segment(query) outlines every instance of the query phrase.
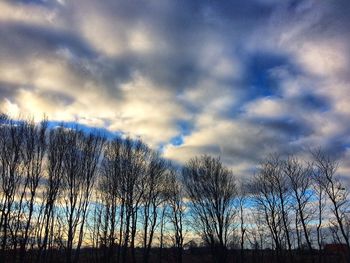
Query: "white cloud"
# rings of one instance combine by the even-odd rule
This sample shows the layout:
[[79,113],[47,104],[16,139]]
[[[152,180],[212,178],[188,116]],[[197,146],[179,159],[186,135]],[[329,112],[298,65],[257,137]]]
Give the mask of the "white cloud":
[[0,18],[0,22],[19,22],[26,23],[34,25],[42,26],[46,26],[49,24],[53,27],[57,27],[62,26],[57,18],[58,18],[58,10],[56,9],[51,10],[41,6],[30,6],[18,3],[12,3],[9,1],[1,1],[0,4],[1,15]]
[[268,97],[266,98],[259,99],[253,101],[248,104],[246,104],[244,108],[248,117],[261,117],[274,118],[286,116],[287,112],[286,105],[284,104],[285,102],[281,99]]
[[[328,20],[337,15],[331,4],[306,0],[294,4],[265,0],[258,1],[264,9],[258,12],[248,4],[241,10],[226,8],[205,3],[178,5],[171,1],[141,1],[137,5],[131,2],[75,0],[40,4],[0,2],[0,91],[3,96],[0,102],[0,109],[13,115],[23,112],[39,119],[46,113],[52,120],[76,121],[86,125],[104,127],[112,131],[121,131],[132,136],[140,136],[154,148],[165,143],[164,156],[183,162],[196,155],[206,153],[223,156],[224,161],[242,174],[267,153],[278,151],[297,151],[304,146],[330,145],[337,140],[347,143],[349,139],[349,45],[348,36],[336,25],[345,24],[344,18]],[[259,73],[274,80],[276,87],[263,87],[271,90],[271,96],[258,95],[251,86],[252,78],[259,78]],[[266,54],[265,63],[271,57],[281,57],[281,65],[273,65],[264,72],[255,72],[249,65],[260,62],[252,59],[257,54]],[[190,131],[184,132],[178,124],[178,120],[190,122]],[[175,136],[183,137],[183,145],[173,146],[170,141]],[[314,96],[316,101],[309,101],[308,96]],[[263,85],[270,85],[269,81],[261,81]]]

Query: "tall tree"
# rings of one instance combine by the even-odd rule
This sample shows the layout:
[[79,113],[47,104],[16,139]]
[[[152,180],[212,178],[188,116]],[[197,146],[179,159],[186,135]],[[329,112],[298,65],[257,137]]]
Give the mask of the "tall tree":
[[32,222],[34,212],[35,200],[39,186],[42,181],[41,180],[44,174],[44,158],[46,153],[47,147],[47,139],[46,135],[47,127],[47,120],[43,120],[39,126],[32,121],[27,123],[25,127],[24,136],[24,147],[23,154],[26,180],[26,184],[28,184],[28,196],[26,201],[26,205],[28,208],[24,230],[21,238],[20,251],[20,260],[22,263],[25,259],[26,249],[29,237],[33,235]]
[[5,260],[5,250],[7,249],[11,222],[11,217],[16,209],[15,209],[14,205],[17,193],[21,186],[22,176],[23,145],[24,141],[23,134],[25,125],[21,122],[17,123],[10,119],[4,117],[1,121],[0,132],[0,161],[1,199],[0,222],[1,239],[0,260]]
[[145,177],[144,192],[142,203],[143,210],[142,212],[143,216],[142,220],[143,226],[143,247],[144,251],[143,256],[143,262],[148,263],[153,240],[156,226],[159,218],[160,210],[160,206],[164,204],[166,200],[166,184],[166,173],[168,166],[165,160],[159,157],[158,153],[152,153],[148,164]]
[[47,253],[49,241],[52,239],[54,228],[55,209],[58,197],[61,191],[61,187],[63,170],[63,160],[67,150],[67,142],[65,134],[65,130],[62,126],[57,128],[50,130],[48,141],[47,164],[47,174],[43,188],[42,204],[40,209],[38,221],[38,228],[36,232],[38,249],[38,256],[40,262],[47,262]]
[[175,168],[170,167],[169,173],[168,184],[168,204],[170,212],[169,213],[169,218],[172,225],[173,231],[173,242],[176,250],[175,259],[177,263],[182,263],[183,254],[184,238],[184,224],[185,224],[184,220],[186,207],[184,197],[184,193],[179,174]]
[[201,232],[204,240],[210,247],[212,251],[213,260],[216,262],[226,262],[227,258],[227,246],[232,233],[234,218],[236,211],[234,204],[234,200],[237,194],[236,187],[233,175],[231,171],[223,165],[220,159],[207,156],[202,156],[190,160],[185,166],[183,170],[183,180],[190,203],[191,214],[193,218],[192,224]]
[[349,218],[350,220],[349,212],[350,204],[348,198],[347,199],[348,194],[347,190],[337,177],[336,174],[339,163],[324,152],[319,150],[313,153],[314,161],[317,177],[318,183],[322,188],[327,197],[330,202],[331,206],[331,211],[335,219],[331,222],[337,231],[335,233],[341,242],[345,242],[348,249],[348,260],[350,260],[350,235],[349,228],[350,230]]
[[[312,183],[312,170],[310,165],[304,165],[295,157],[291,156],[283,163],[283,170],[285,174],[289,179],[289,183],[291,191],[291,195],[293,199],[293,204],[294,204],[296,216],[299,220],[301,224],[306,244],[309,250],[312,250],[312,246],[310,237],[310,233],[309,224],[312,218],[311,216],[312,214],[311,200],[313,197],[313,193],[311,189]],[[296,229],[299,226],[296,224]]]

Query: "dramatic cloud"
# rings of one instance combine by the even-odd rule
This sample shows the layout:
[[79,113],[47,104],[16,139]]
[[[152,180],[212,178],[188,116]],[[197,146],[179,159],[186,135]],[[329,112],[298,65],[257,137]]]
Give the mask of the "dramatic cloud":
[[350,2],[346,0],[324,1],[311,0],[293,1],[256,0],[248,1],[162,1],[30,0],[14,1],[0,1],[0,110],[15,116],[19,114],[32,115],[38,120],[46,113],[52,121],[66,121],[104,128],[111,132],[124,133],[134,137],[139,136],[152,146],[162,151],[165,157],[181,162],[199,154],[221,155],[224,162],[235,168],[238,174],[251,173],[257,163],[266,155],[274,152],[298,154],[308,149],[320,146],[343,158],[341,172],[345,174],[349,172],[350,132],[350,40],[349,23]]

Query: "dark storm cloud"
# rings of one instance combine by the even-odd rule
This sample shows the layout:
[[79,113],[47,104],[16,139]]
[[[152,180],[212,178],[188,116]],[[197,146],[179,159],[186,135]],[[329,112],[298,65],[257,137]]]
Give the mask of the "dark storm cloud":
[[280,118],[278,119],[257,119],[254,123],[258,125],[262,125],[265,129],[272,132],[272,133],[279,134],[283,135],[287,140],[291,139],[293,140],[306,136],[310,135],[313,131],[313,127],[307,124],[309,123],[305,122],[300,121],[302,120],[287,118]]
[[57,48],[66,47],[73,51],[77,56],[85,58],[92,58],[96,56],[87,43],[83,41],[78,37],[72,34],[68,31],[64,31],[41,26],[36,26],[19,23],[7,22],[9,23],[1,23],[0,25],[1,49],[10,53],[18,59],[23,59],[27,56],[31,57],[36,54],[54,52]]
[[18,84],[6,82],[4,81],[0,81],[0,92],[1,96],[6,97],[13,97],[15,96],[17,92]]
[[59,107],[65,107],[71,104],[75,101],[75,98],[67,95],[58,91],[53,91],[49,92],[37,92],[39,93],[38,96],[50,103]]

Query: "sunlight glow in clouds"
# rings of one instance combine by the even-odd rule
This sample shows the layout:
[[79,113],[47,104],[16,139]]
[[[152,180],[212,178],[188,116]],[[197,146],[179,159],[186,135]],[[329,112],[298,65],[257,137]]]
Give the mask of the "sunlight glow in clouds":
[[161,149],[165,157],[181,162],[199,154],[221,155],[225,163],[235,168],[238,174],[251,171],[252,167],[268,153],[276,152],[297,154],[306,149],[321,146],[344,159],[341,171],[349,171],[350,119],[350,43],[349,20],[350,4],[347,0],[324,1],[308,0],[271,1],[259,0],[234,2],[230,1],[159,1],[29,0],[0,1],[0,110],[13,116],[21,114],[34,116],[38,121],[45,113],[52,121],[69,121],[141,137],[153,147]]

